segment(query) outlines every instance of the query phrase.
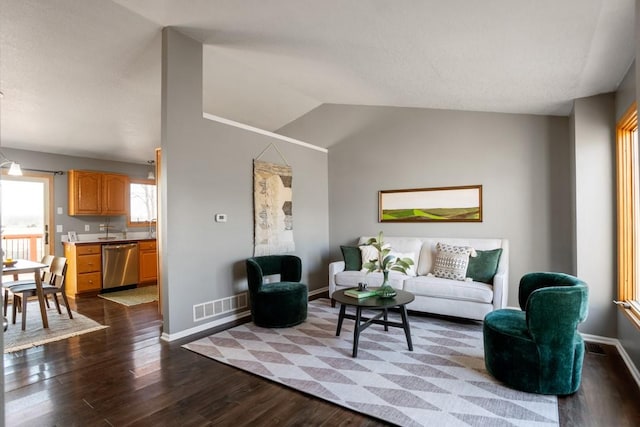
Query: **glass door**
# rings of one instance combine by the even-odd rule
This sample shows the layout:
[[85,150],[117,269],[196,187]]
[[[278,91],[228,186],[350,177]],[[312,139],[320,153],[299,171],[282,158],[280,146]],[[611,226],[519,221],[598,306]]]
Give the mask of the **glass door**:
[[51,254],[50,240],[52,176],[31,175],[26,174],[22,176],[14,176],[2,175],[0,182],[0,209],[2,229],[2,247],[4,258],[23,259],[38,261],[46,254]]

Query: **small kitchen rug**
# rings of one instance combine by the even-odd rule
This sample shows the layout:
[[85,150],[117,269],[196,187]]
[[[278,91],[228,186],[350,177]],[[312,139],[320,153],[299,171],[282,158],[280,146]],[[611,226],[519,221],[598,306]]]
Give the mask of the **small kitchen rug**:
[[21,313],[19,313],[15,324],[11,324],[11,306],[9,311],[8,316],[10,322],[7,330],[4,334],[4,353],[9,353],[18,351],[56,341],[67,339],[76,336],[100,330],[107,327],[72,310],[73,319],[69,318],[65,307],[61,305],[62,314],[58,313],[53,303],[51,308],[47,309],[47,313],[49,325],[48,329],[42,328],[42,320],[40,314],[39,306],[37,302],[29,302],[27,310],[27,314],[26,331],[21,331]]
[[[344,407],[397,425],[408,426],[559,426],[557,396],[534,395],[506,388],[489,375],[484,365],[482,326],[480,322],[452,321],[426,316],[409,316],[414,350],[409,352],[402,328],[390,328],[386,333],[381,325],[373,325],[361,333],[358,357],[352,358],[353,321],[345,320],[340,337],[334,336],[339,309],[331,307],[327,298],[309,302],[307,321],[292,328],[272,329],[263,328],[247,323],[195,341],[183,346],[191,351]],[[389,317],[400,316],[396,313],[389,313]]]
[[158,300],[157,285],[145,286],[127,290],[107,293],[98,295],[99,297],[127,306],[133,306],[135,305],[153,302]]

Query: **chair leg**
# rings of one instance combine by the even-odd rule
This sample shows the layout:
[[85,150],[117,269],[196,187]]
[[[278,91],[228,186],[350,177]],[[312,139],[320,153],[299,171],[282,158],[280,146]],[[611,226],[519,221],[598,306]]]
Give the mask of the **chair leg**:
[[[59,302],[57,297],[55,293],[53,294],[52,294],[57,310],[59,314],[63,313],[61,311]],[[45,296],[45,298],[47,301],[48,303],[48,296]]]
[[26,316],[28,299],[26,295],[24,295],[21,297],[22,301],[22,330],[26,330]]
[[68,314],[70,319],[73,319],[72,314],[72,312],[69,305],[69,302],[65,293],[63,292],[62,291],[61,295],[64,303],[67,309]]
[[12,324],[16,324],[17,309],[19,302],[19,296],[16,294],[15,293],[13,297],[12,308],[12,313],[13,317]]
[[[44,297],[45,303],[47,308],[50,308],[49,300],[48,295],[44,295]],[[59,308],[58,311],[60,312]],[[55,298],[55,295],[54,296]]]
[[7,315],[8,309],[8,301],[9,293],[8,289],[5,289],[4,292],[4,302],[3,300],[4,308],[4,317],[8,316]]

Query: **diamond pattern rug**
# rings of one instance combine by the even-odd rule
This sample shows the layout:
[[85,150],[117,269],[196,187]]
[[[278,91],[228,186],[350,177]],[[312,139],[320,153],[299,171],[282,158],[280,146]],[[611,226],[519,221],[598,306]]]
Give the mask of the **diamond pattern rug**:
[[[449,320],[411,315],[410,320],[414,351],[408,351],[403,329],[391,327],[386,333],[381,325],[373,325],[361,334],[358,357],[352,358],[353,321],[345,320],[340,337],[334,336],[339,309],[331,307],[327,299],[310,301],[307,321],[295,327],[282,329],[266,329],[247,323],[182,346],[192,351],[347,408],[402,426],[558,426],[557,398],[520,392],[503,386],[490,376],[484,367],[481,323]],[[389,313],[390,320],[399,321],[399,313]]]

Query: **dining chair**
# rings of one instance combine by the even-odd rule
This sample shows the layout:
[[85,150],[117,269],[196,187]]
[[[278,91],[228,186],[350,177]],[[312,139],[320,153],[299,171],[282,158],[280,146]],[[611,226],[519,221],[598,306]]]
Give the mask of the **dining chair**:
[[[3,300],[4,316],[6,317],[8,312],[8,308],[9,294],[12,293],[11,289],[16,286],[30,284],[35,284],[35,280],[33,279],[18,280],[18,274],[13,275],[14,280],[2,284],[4,292],[4,302]],[[49,267],[41,269],[41,279],[43,283],[46,281],[45,274],[49,269],[55,257],[52,255],[46,255],[42,257],[40,264],[45,264]],[[46,301],[48,306],[48,298]],[[20,307],[17,308],[21,309]]]
[[[56,294],[60,293],[65,305],[70,319],[73,319],[72,313],[65,291],[65,279],[67,267],[67,261],[65,257],[55,257],[49,269],[44,275],[44,279],[42,285],[42,289],[46,300],[49,295],[53,295],[54,301],[59,314],[63,314]],[[13,298],[13,323],[16,324],[17,307],[21,306],[22,310],[22,330],[26,330],[26,318],[27,304],[29,297],[37,296],[35,283],[29,283],[12,288]]]

